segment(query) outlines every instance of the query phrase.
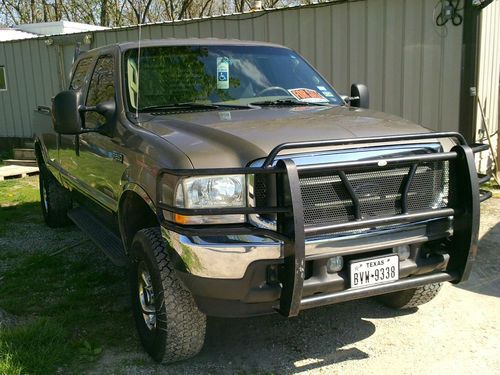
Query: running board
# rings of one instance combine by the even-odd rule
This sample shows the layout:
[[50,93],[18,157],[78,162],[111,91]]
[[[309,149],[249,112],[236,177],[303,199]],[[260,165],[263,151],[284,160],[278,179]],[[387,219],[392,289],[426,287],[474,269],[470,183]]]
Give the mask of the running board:
[[82,231],[86,233],[94,243],[98,245],[108,258],[117,266],[126,266],[128,263],[128,257],[127,257],[122,244],[121,239],[108,229],[93,215],[89,211],[82,207],[77,207],[68,212],[68,216]]

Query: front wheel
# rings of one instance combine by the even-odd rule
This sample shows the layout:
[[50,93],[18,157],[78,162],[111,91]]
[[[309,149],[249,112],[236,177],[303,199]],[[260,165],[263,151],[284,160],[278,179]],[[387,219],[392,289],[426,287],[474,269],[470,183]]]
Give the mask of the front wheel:
[[131,259],[130,280],[133,312],[141,343],[150,356],[157,362],[169,363],[187,359],[197,354],[203,346],[206,328],[206,317],[198,308],[191,294],[177,277],[166,250],[166,245],[158,228],[149,228],[138,231],[132,242],[130,254]]
[[417,307],[430,301],[436,297],[442,286],[442,283],[434,283],[407,290],[382,295],[377,297],[380,302],[389,307],[399,309],[408,309]]

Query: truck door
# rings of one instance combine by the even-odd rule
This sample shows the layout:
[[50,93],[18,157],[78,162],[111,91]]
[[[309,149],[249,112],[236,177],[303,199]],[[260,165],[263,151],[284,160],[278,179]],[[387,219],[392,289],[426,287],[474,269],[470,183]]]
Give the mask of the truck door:
[[[79,169],[78,166],[78,162],[77,151],[79,136],[69,135],[57,134],[58,162],[61,168],[62,177],[72,183],[76,181]],[[69,88],[69,90],[81,91],[84,92],[91,73],[94,60],[94,56],[90,56],[80,60],[77,64],[73,72]]]
[[[111,131],[106,134],[96,132],[86,133],[79,135],[78,166],[78,178],[85,189],[102,204],[112,211],[116,211],[121,189],[121,179],[125,169],[120,139],[121,128],[117,128],[120,124],[106,124]],[[110,55],[105,55],[98,58],[91,77],[85,104],[89,107],[110,100],[116,100],[115,83],[115,64],[114,57]],[[95,112],[86,112],[84,124],[86,129],[99,127],[106,123],[105,117]]]

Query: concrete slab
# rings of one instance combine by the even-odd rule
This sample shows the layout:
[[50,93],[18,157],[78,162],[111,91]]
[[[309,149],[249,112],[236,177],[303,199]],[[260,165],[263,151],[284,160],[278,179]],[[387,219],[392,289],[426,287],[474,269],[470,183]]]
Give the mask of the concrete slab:
[[7,179],[23,178],[23,177],[35,175],[39,173],[38,167],[27,166],[11,165],[0,167],[0,181]]

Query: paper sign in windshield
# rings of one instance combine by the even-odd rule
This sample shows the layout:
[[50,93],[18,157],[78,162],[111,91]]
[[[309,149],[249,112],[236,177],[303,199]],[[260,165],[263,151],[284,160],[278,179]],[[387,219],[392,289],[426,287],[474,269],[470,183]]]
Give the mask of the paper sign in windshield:
[[226,57],[217,57],[217,88],[220,89],[229,89],[229,59]]
[[329,102],[326,98],[316,91],[311,89],[305,88],[298,88],[294,89],[289,89],[290,94],[300,101],[305,102],[319,103],[324,102]]

